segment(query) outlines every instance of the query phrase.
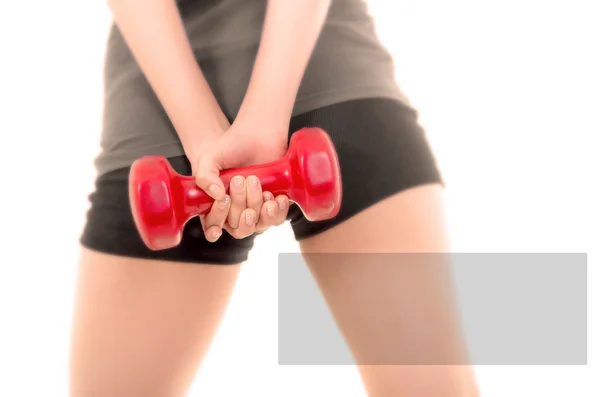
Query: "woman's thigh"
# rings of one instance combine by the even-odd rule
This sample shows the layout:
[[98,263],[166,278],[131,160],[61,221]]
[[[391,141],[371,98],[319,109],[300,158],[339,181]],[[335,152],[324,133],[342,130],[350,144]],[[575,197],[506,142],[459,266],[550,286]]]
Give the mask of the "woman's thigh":
[[84,396],[158,396],[184,396],[208,348],[229,300],[240,266],[205,265],[123,257],[97,252],[84,248],[82,252],[77,287],[71,351],[71,395],[75,397]]
[[391,197],[367,209],[345,222],[317,236],[301,241],[301,247],[307,263],[331,310],[355,358],[370,396],[408,395],[415,396],[476,396],[475,385],[462,336],[454,298],[448,259],[442,254],[448,251],[448,240],[443,219],[442,191],[439,186],[428,185],[411,189]]
[[[72,337],[71,392],[72,397],[87,396],[101,397],[140,396],[180,397],[185,394],[207,350],[230,298],[241,263],[245,261],[253,243],[253,238],[237,240],[225,233],[216,243],[206,242],[199,219],[190,219],[184,230],[181,244],[169,250],[153,251],[145,246],[136,229],[129,205],[127,188],[129,168],[123,168],[99,176],[89,200],[91,204],[81,238],[82,248]],[[186,159],[182,156],[170,160],[175,169],[183,175],[192,172]]]
[[416,113],[395,101],[383,99],[364,99],[323,108],[295,120],[298,128],[307,125],[320,126],[329,132],[338,152],[343,186],[342,205],[338,216],[330,221],[309,223],[298,213],[292,212],[292,224],[308,265],[358,365],[370,396],[408,395],[415,396],[474,396],[475,388],[462,336],[454,298],[449,259],[450,245],[444,210],[444,183],[425,133],[418,123]]

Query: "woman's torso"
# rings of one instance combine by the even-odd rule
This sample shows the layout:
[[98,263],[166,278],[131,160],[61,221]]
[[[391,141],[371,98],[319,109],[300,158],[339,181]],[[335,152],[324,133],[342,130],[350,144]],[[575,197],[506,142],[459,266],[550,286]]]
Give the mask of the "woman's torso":
[[[321,107],[349,100],[371,97],[390,97],[409,103],[395,83],[393,59],[378,38],[365,0],[333,0],[324,26],[306,71],[296,99],[293,116]],[[241,103],[249,80],[260,39],[267,0],[179,0],[178,4],[191,44],[201,68],[224,112],[230,119],[234,118]],[[147,114],[156,110],[157,102],[117,28],[113,26],[110,32],[106,56],[105,75],[105,102],[101,143],[102,151],[95,163],[100,173],[128,165],[137,158],[147,154],[176,155],[183,153],[175,133],[162,116]],[[143,103],[143,97],[147,97],[147,103]]]

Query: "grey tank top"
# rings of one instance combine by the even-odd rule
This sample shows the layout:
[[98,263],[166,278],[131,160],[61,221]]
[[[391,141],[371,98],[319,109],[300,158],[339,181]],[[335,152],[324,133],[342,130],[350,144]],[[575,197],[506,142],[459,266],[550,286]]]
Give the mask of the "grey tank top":
[[[295,102],[293,116],[325,106],[349,100],[377,97],[393,98],[410,105],[396,83],[393,59],[378,39],[372,17],[364,0],[333,0],[328,16],[305,73]],[[176,132],[114,23],[109,33],[106,51],[104,74],[104,99],[100,151],[94,163],[99,174],[131,165],[137,158],[147,155],[177,156],[184,154]],[[234,119],[244,97],[259,44],[266,7],[266,0],[182,0],[178,5],[193,49],[200,66],[224,112],[230,120]]]

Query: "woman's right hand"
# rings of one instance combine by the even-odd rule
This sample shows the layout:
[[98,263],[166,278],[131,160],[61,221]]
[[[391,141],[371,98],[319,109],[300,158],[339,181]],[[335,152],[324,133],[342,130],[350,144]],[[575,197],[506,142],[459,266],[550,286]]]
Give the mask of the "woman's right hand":
[[[229,187],[229,195],[223,191],[224,186],[217,180],[206,179],[205,174],[210,173],[212,178],[218,177],[220,171],[244,165],[236,162],[231,163],[231,158],[238,158],[239,153],[231,152],[227,149],[235,145],[236,149],[240,148],[240,142],[232,142],[231,136],[223,133],[194,146],[194,150],[187,156],[196,160],[191,162],[193,174],[196,178],[198,186],[211,196],[215,201],[209,213],[200,217],[206,239],[210,242],[215,242],[221,237],[223,228],[232,236],[237,239],[245,238],[255,233],[265,232],[269,227],[281,225],[287,218],[290,203],[288,197],[280,196],[274,197],[271,192],[263,191],[260,181],[256,176],[250,176],[246,178],[239,176],[232,178]],[[278,157],[279,153],[272,155]]]
[[201,216],[201,221],[206,238],[210,242],[216,242],[224,229],[236,239],[245,238],[255,233],[262,233],[272,226],[277,226],[285,222],[289,207],[289,199],[285,196],[274,197],[271,192],[263,191],[259,179],[255,176],[244,177],[236,175],[231,181],[229,188],[229,195],[225,194],[221,200],[216,200],[208,214]]

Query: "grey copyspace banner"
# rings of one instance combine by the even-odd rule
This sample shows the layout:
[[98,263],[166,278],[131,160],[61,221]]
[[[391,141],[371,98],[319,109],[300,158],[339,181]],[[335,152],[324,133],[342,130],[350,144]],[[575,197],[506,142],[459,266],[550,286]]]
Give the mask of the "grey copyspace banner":
[[279,255],[279,364],[284,365],[342,365],[347,364],[380,365],[587,365],[587,254],[317,254],[303,255],[294,253]]

